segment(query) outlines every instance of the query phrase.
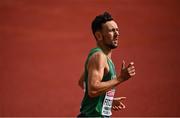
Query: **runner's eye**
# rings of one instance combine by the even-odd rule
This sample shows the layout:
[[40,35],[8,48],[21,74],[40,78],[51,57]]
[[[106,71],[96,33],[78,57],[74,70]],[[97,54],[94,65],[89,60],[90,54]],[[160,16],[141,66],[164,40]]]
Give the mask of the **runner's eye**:
[[112,28],[114,29],[110,29],[109,32],[119,32],[119,29],[117,28]]

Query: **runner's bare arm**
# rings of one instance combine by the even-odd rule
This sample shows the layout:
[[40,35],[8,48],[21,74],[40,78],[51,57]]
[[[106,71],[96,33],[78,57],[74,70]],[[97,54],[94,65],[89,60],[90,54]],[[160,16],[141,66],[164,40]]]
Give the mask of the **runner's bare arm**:
[[121,82],[117,79],[113,79],[105,82],[102,82],[102,80],[104,73],[105,66],[107,62],[107,59],[104,54],[97,52],[99,53],[94,54],[89,61],[87,68],[88,70],[88,92],[89,96],[94,97],[98,96],[103,93],[107,92],[107,91],[120,83]]
[[127,80],[131,77],[135,75],[135,69],[133,63],[129,64],[126,68],[125,66],[125,63],[123,62],[120,76],[111,80],[104,82],[102,82],[102,80],[104,73],[105,66],[107,62],[107,59],[104,54],[100,53],[97,53],[93,55],[89,61],[87,69],[88,69],[88,92],[89,96],[94,97],[101,95],[101,94],[106,92],[116,86],[122,82],[126,81]]

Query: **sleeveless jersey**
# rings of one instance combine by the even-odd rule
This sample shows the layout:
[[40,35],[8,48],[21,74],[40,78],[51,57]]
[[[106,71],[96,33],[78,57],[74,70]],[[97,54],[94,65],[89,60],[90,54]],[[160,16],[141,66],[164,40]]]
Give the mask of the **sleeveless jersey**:
[[[90,52],[86,61],[85,66],[85,76],[84,80],[85,88],[85,92],[83,100],[82,100],[80,112],[86,116],[92,117],[94,116],[98,117],[103,116],[110,116],[112,115],[111,110],[113,98],[114,98],[115,90],[114,88],[105,93],[100,95],[101,96],[94,97],[90,97],[88,94],[88,74],[87,65],[89,61],[89,60],[93,54],[99,51],[103,51],[99,48],[93,48]],[[107,81],[112,79],[117,76],[116,75],[115,68],[113,62],[107,56],[107,61],[109,68],[109,72],[105,75],[103,76],[102,81]]]

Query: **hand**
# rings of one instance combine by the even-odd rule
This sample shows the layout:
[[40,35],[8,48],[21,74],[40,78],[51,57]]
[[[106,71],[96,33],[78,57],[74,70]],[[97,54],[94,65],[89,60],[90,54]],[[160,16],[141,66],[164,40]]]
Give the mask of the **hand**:
[[123,61],[121,71],[121,73],[119,77],[119,80],[120,78],[122,82],[123,81],[127,80],[135,75],[135,69],[134,64],[132,61],[126,68],[124,60]]
[[121,102],[125,99],[127,98],[125,97],[117,97],[119,98],[114,98],[113,101],[112,108],[114,111],[118,111],[124,109],[125,109],[125,105]]

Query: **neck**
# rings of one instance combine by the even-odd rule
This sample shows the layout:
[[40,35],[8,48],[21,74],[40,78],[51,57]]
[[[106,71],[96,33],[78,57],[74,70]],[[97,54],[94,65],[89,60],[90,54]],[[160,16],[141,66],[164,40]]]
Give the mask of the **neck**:
[[101,49],[105,55],[109,57],[110,58],[111,58],[112,50],[111,49],[106,47],[102,45],[97,44],[97,47],[101,48]]

